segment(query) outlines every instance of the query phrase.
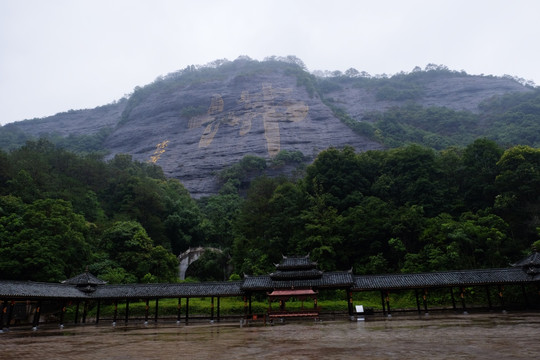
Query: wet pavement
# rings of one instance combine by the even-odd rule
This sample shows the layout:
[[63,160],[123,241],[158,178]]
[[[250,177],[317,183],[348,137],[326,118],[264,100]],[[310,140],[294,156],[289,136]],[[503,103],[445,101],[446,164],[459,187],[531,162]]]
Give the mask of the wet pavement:
[[486,314],[456,315],[447,314],[424,316],[409,315],[398,316],[388,319],[378,316],[362,321],[305,321],[278,323],[272,326],[254,325],[242,326],[237,322],[213,324],[201,322],[188,325],[164,322],[150,325],[134,322],[113,327],[109,324],[66,325],[62,330],[54,325],[43,325],[36,331],[26,328],[13,328],[8,332],[0,333],[0,359],[214,359],[450,359],[534,359],[540,356],[540,313],[487,313]]

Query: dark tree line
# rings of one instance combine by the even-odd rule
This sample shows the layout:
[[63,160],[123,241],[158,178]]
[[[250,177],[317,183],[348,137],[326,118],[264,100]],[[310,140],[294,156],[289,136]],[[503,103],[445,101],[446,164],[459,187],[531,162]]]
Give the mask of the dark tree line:
[[326,150],[308,167],[304,178],[294,183],[284,179],[261,178],[253,182],[234,225],[233,258],[237,271],[252,273],[269,271],[282,254],[311,254],[325,270],[353,268],[356,273],[428,271],[451,269],[506,266],[522,256],[538,238],[540,194],[540,150],[526,146],[518,146],[505,150],[490,140],[478,140],[464,148],[453,148],[437,151],[417,145],[412,145],[385,151],[370,151],[358,154],[351,148]]
[[209,246],[221,248],[224,254],[207,254],[190,273],[202,280],[223,280],[225,264],[232,265],[236,274],[259,274],[271,271],[283,254],[311,254],[323,270],[352,269],[357,273],[400,272],[506,266],[522,256],[538,238],[540,198],[540,149],[522,145],[504,149],[492,141],[482,139],[463,147],[450,147],[440,150],[413,145],[382,151],[355,152],[354,148],[326,149],[296,179],[259,176],[252,180],[255,172],[287,162],[298,163],[301,154],[287,152],[266,165],[264,159],[249,157],[219,175],[224,185],[219,194],[195,201],[178,180],[167,179],[156,165],[133,161],[130,155],[118,155],[106,162],[99,155],[77,155],[62,149],[45,140],[34,141],[8,153],[0,151],[0,278],[5,279],[59,281],[82,272],[86,268],[111,283],[177,281],[177,255],[191,246]]

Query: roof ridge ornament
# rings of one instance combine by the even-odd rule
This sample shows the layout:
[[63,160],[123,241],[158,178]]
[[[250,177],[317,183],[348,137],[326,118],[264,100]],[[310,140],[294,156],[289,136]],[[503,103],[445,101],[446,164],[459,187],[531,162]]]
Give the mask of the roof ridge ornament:
[[533,277],[534,277],[540,274],[540,253],[534,250],[530,255],[515,263],[510,266],[517,267],[521,267],[524,272]]

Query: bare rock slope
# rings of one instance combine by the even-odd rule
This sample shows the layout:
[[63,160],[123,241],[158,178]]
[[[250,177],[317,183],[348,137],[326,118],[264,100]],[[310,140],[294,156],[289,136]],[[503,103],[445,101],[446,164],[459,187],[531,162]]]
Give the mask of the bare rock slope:
[[[35,137],[45,133],[63,135],[91,135],[108,128],[110,132],[104,144],[110,158],[121,153],[131,154],[135,160],[154,162],[162,167],[167,176],[179,179],[195,198],[216,193],[219,187],[216,175],[220,170],[237,162],[247,154],[270,159],[283,150],[302,152],[310,162],[321,151],[329,147],[341,147],[349,145],[360,151],[382,148],[380,144],[354,132],[340,121],[319,95],[338,104],[354,119],[360,122],[366,113],[385,110],[393,106],[404,105],[406,101],[378,99],[375,92],[367,88],[352,86],[345,81],[331,91],[314,91],[313,86],[318,80],[303,70],[298,64],[276,61],[263,62],[237,60],[213,67],[188,68],[160,79],[149,85],[139,88],[127,99],[94,109],[70,111],[41,119],[23,121],[9,125]],[[437,77],[422,84],[423,93],[414,101],[423,106],[444,106],[457,110],[477,111],[480,102],[492,96],[517,91],[527,91],[527,88],[510,79],[465,76]]]
[[[238,161],[247,154],[270,159],[282,150],[299,151],[312,159],[322,150],[332,146],[339,147],[350,145],[359,151],[381,148],[380,144],[358,135],[336,118],[328,107],[324,105],[318,96],[310,96],[305,87],[297,86],[297,77],[278,71],[245,77],[232,72],[227,78],[195,84],[190,83],[175,89],[151,92],[137,103],[109,137],[105,146],[111,150],[111,156],[117,153],[130,153],[136,160],[157,162],[169,176],[180,179],[195,198],[217,191],[216,172]],[[205,109],[196,115],[187,116],[182,109]]]

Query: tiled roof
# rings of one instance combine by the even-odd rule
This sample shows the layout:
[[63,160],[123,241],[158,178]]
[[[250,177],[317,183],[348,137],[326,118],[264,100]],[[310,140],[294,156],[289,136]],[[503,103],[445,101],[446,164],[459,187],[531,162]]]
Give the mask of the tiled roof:
[[354,280],[353,275],[349,272],[331,272],[322,274],[321,278],[309,279],[279,280],[273,280],[269,275],[252,277],[247,275],[241,289],[248,290],[267,290],[289,288],[333,288],[353,286],[354,284]]
[[213,296],[242,296],[241,285],[242,281],[234,282],[214,282],[192,283],[156,284],[137,284],[100,286],[91,297],[102,298],[163,298]]
[[283,256],[282,261],[278,264],[276,264],[276,269],[281,270],[287,270],[308,269],[312,269],[316,267],[318,263],[310,261],[309,255],[302,257],[289,257]]
[[284,271],[278,270],[275,272],[270,274],[271,280],[281,280],[304,279],[316,279],[321,277],[323,273],[322,271],[314,269],[307,270],[290,270]]
[[61,298],[72,299],[85,298],[89,297],[85,293],[78,290],[75,286],[67,284],[49,283],[14,281],[0,281],[0,297],[5,298],[23,298],[27,299],[48,298]]
[[269,290],[273,289],[273,283],[269,275],[254,276],[250,276],[246,275],[242,285],[242,289],[251,290]]
[[45,298],[68,299],[127,299],[226,296],[242,296],[247,291],[269,291],[277,289],[315,289],[346,288],[351,287],[353,291],[386,290],[396,289],[501,284],[512,284],[540,282],[540,274],[529,269],[536,270],[540,259],[537,252],[527,258],[515,264],[514,268],[451,271],[427,273],[373,275],[354,276],[351,272],[322,272],[313,268],[314,264],[307,257],[283,259],[284,268],[279,268],[274,274],[259,276],[246,276],[243,281],[229,282],[212,282],[194,283],[106,285],[103,281],[88,273],[82,274],[67,280],[60,284],[0,280],[0,298],[17,299],[36,299]]
[[529,276],[521,268],[505,268],[503,269],[487,269],[439,272],[427,273],[400,274],[375,275],[355,276],[355,285],[353,289],[357,291],[366,290],[415,288],[430,287],[459,286],[485,285],[494,284],[509,284],[530,282],[536,280]]
[[525,258],[514,264],[512,264],[512,266],[517,267],[526,267],[533,266],[540,267],[540,253],[538,252],[533,252],[533,253]]
[[520,267],[528,274],[535,277],[536,278],[540,278],[540,253],[536,252],[532,253],[532,254],[518,262],[514,264],[511,265],[515,267]]
[[107,283],[107,282],[100,279],[88,272],[85,272],[69,279],[62,281],[62,283],[67,284],[82,286],[85,285],[102,285]]
[[42,283],[30,282],[0,281],[0,298],[25,298],[29,299],[40,298],[90,299],[121,298],[140,298],[171,297],[224,296],[239,296],[243,295],[241,288],[242,281],[232,282],[185,283],[171,284],[141,284],[107,285],[97,286],[94,292],[88,293],[70,284]]

